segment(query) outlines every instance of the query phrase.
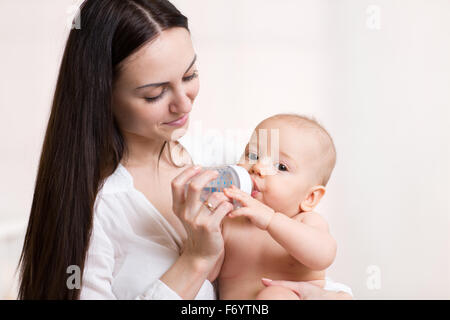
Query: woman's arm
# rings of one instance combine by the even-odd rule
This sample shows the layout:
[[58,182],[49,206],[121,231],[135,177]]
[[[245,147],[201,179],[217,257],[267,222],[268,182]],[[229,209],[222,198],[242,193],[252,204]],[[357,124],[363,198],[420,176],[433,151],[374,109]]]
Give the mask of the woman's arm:
[[[118,299],[113,289],[115,262],[115,248],[111,239],[105,231],[101,220],[94,214],[93,229],[89,247],[83,272],[83,277],[81,285],[80,299],[85,300],[114,300]],[[159,279],[155,279],[153,282],[149,283],[147,288],[140,295],[128,298],[139,300],[157,300],[166,299],[177,300],[182,298],[179,295]],[[107,210],[103,204],[99,204],[100,210]]]
[[[181,254],[160,278],[156,278],[138,295],[127,298],[144,300],[155,299],[194,299],[205,281],[211,273],[223,254],[223,240],[220,225],[223,218],[233,207],[225,196],[215,193],[207,200],[214,204],[214,210],[210,210],[198,200],[200,192],[204,185],[216,177],[217,173],[206,171],[193,179],[185,199],[185,178],[191,178],[199,172],[190,168],[173,181],[173,190],[174,211],[184,225],[187,233],[187,238],[184,242]],[[92,234],[86,262],[84,268],[81,295],[81,299],[118,299],[113,289],[115,268],[116,247],[120,245],[120,241],[114,241],[114,231],[112,234],[105,232],[104,226],[110,225],[109,219],[103,221],[104,217],[114,216],[114,212],[110,212],[120,206],[116,197],[110,197],[108,205],[100,200],[96,210]],[[156,257],[155,262],[165,257]],[[160,253],[149,251],[149,255]],[[153,270],[148,270],[149,274]]]
[[[172,181],[173,210],[185,227],[187,234],[187,238],[184,243],[181,255],[171,267],[161,276],[160,281],[182,298],[191,300],[195,298],[206,279],[213,277],[218,264],[222,262],[224,254],[224,246],[221,227],[221,221],[230,210],[234,207],[222,193],[213,193],[207,200],[216,208],[210,211],[203,203],[199,201],[201,191],[211,180],[216,178],[218,173],[214,171],[205,171],[200,173],[199,167],[191,167],[184,171]],[[185,185],[191,180],[186,194]]]
[[[200,167],[193,167],[185,170],[172,181],[173,210],[185,227],[187,234],[187,238],[183,244],[182,254],[175,264],[162,276],[161,280],[174,290],[184,299],[193,299],[206,279],[214,276],[215,270],[223,258],[224,254],[224,242],[221,227],[222,221],[226,214],[232,210],[233,206],[227,197],[222,193],[212,193],[207,200],[214,208],[209,210],[199,199],[202,191],[206,184],[217,177],[218,171],[205,171],[200,174]],[[185,185],[190,181],[186,193]]]
[[[114,247],[96,218],[95,220],[93,235],[91,239],[91,246],[88,252],[87,261],[84,270],[80,299],[96,300],[101,299],[114,300],[118,298],[112,290],[114,263]],[[141,295],[131,298],[136,300],[187,299],[194,299],[204,282],[209,271],[208,265],[201,261],[189,258],[185,255],[181,255],[168,271],[149,285]]]
[[211,270],[212,267],[210,262],[198,258],[192,257],[182,254],[179,258],[160,279],[164,283],[173,290],[183,299],[193,300],[196,296]]

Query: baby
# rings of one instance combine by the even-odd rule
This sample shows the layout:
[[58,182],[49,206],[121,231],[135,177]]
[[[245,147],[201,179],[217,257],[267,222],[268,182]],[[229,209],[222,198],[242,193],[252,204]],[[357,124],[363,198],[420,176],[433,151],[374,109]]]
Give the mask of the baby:
[[[323,288],[326,284],[325,269],[330,266],[336,255],[336,242],[330,234],[327,223],[323,217],[313,211],[325,193],[325,188],[335,164],[336,154],[333,142],[328,132],[315,121],[306,117],[290,114],[280,114],[262,121],[257,127],[239,164],[248,170],[254,183],[254,189],[251,196],[234,187],[223,190],[226,196],[241,203],[241,207],[231,212],[223,222],[223,232],[225,243],[225,255],[221,271],[218,277],[220,299],[300,299],[292,290],[279,286],[264,286],[261,282],[262,277],[278,280],[305,281]],[[272,133],[271,129],[278,129],[278,135]]]

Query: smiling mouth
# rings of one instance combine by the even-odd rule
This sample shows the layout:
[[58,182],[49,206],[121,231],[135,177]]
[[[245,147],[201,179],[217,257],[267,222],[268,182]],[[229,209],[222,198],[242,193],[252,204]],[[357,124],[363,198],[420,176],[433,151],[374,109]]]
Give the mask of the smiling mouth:
[[175,126],[181,126],[185,124],[189,116],[189,114],[185,114],[184,116],[180,118],[170,122],[164,123],[163,123],[164,125]]

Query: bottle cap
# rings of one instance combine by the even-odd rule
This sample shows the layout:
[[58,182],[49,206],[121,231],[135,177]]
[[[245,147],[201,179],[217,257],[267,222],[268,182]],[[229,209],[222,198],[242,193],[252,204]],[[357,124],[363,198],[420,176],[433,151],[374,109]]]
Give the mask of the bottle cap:
[[234,165],[230,165],[230,166],[236,173],[239,179],[239,181],[240,185],[236,187],[238,187],[243,191],[249,194],[251,194],[253,186],[253,183],[249,174],[246,169],[240,166]]

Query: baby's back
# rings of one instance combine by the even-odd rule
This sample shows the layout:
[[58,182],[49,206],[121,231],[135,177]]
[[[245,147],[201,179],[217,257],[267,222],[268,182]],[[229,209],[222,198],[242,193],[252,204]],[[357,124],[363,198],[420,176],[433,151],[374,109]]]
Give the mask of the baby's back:
[[[265,287],[261,282],[261,278],[268,278],[274,280],[311,281],[317,280],[324,280],[325,276],[325,271],[314,271],[305,267],[295,259],[279,244],[271,237],[269,233],[256,227],[246,217],[238,217],[234,218],[225,218],[224,223],[225,253],[225,257],[221,271],[218,278],[219,284],[219,299],[255,299],[258,292]],[[318,281],[317,284],[321,284],[323,281]]]

